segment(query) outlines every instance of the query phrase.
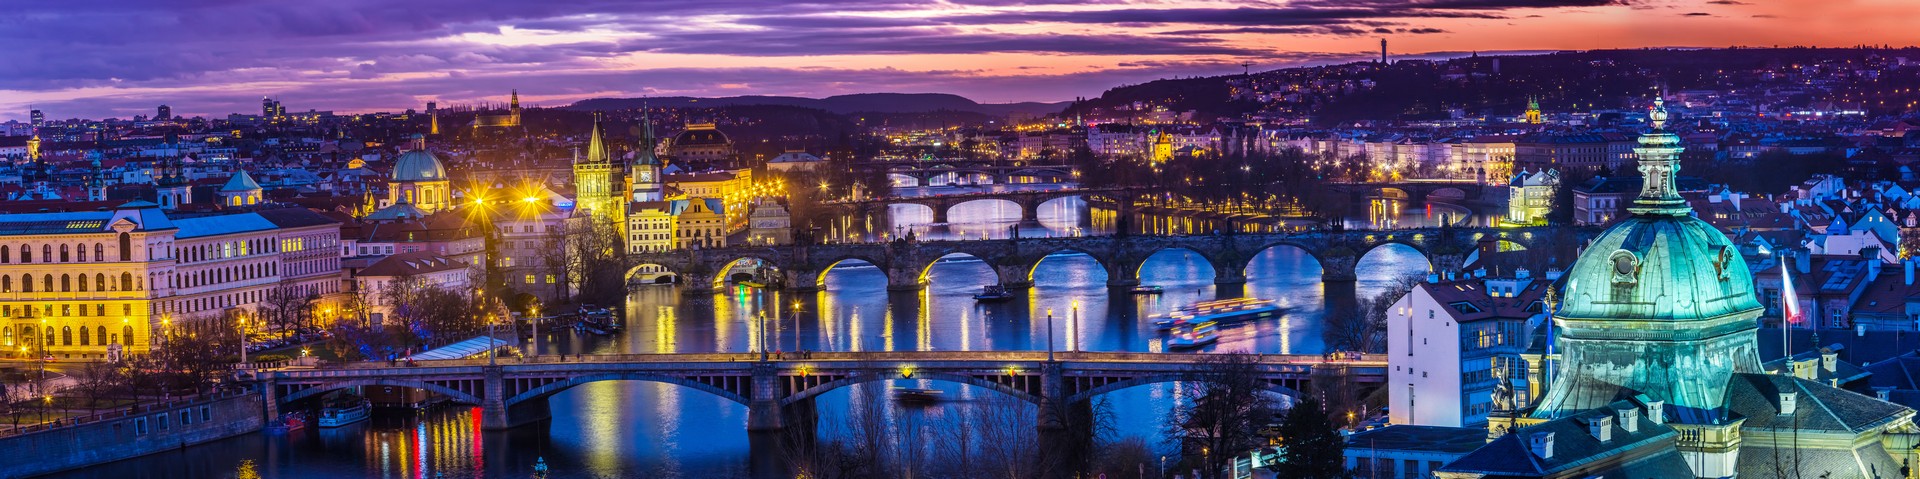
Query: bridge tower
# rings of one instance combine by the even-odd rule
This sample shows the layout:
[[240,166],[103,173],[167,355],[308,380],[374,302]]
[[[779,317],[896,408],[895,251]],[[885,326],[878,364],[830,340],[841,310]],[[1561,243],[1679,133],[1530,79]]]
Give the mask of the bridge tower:
[[[575,156],[573,167],[577,208],[591,214],[595,222],[609,222],[615,226],[616,230],[624,232],[625,222],[625,201],[619,201],[624,195],[616,194],[612,176],[612,164],[607,145],[604,140],[600,116],[596,113],[585,159]],[[619,234],[624,241],[625,233]]]

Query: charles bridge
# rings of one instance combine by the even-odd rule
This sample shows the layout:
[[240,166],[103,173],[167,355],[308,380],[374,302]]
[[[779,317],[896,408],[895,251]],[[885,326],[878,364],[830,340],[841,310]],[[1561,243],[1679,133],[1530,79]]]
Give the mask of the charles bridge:
[[628,255],[629,281],[636,281],[643,265],[655,265],[678,276],[684,292],[708,293],[730,266],[742,260],[756,260],[781,272],[782,287],[795,291],[815,291],[821,286],[825,273],[846,261],[857,260],[873,265],[886,275],[890,291],[918,290],[926,285],[928,272],[935,262],[954,255],[979,258],[993,269],[999,285],[1013,290],[1032,287],[1034,269],[1048,255],[1077,252],[1090,256],[1106,270],[1108,286],[1125,287],[1139,284],[1141,265],[1156,252],[1173,249],[1191,251],[1214,267],[1216,285],[1236,287],[1247,282],[1245,271],[1250,261],[1268,248],[1292,246],[1317,259],[1325,282],[1355,282],[1357,262],[1374,249],[1391,244],[1407,245],[1427,258],[1433,271],[1457,271],[1483,242],[1507,242],[1531,250],[1559,232],[1589,237],[1593,232],[1584,229],[1459,227],[1438,227],[1378,231],[1362,230],[1162,236],[1154,235],[1127,235],[965,240],[913,241],[902,239],[876,243],[740,246]]
[[[813,421],[813,399],[832,390],[863,383],[921,379],[982,387],[1038,406],[1037,426],[1058,428],[1063,408],[1082,406],[1097,395],[1137,386],[1188,380],[1215,355],[1085,352],[918,351],[914,352],[817,352],[770,357],[762,353],[635,354],[573,356],[564,361],[551,357],[422,361],[412,366],[396,366],[383,362],[352,363],[320,368],[288,368],[260,371],[256,377],[269,418],[301,401],[349,387],[386,386],[422,389],[481,409],[483,429],[509,428],[549,417],[547,398],[576,386],[602,381],[647,381],[674,384],[706,392],[748,407],[748,430],[769,431]],[[1316,355],[1250,355],[1253,372],[1271,392],[1297,397],[1317,380],[1339,380],[1351,387],[1378,388],[1386,378],[1386,361],[1374,357],[1332,358]]]

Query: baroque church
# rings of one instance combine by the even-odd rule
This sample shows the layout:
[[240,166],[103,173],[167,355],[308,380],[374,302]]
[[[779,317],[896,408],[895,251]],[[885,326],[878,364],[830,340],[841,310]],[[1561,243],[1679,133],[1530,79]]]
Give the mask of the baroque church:
[[1757,318],[1763,311],[1752,276],[1735,245],[1692,212],[1675,187],[1681,139],[1664,128],[1668,113],[1658,100],[1651,112],[1652,131],[1638,140],[1639,170],[1647,178],[1628,218],[1605,231],[1583,251],[1567,273],[1564,298],[1552,315],[1552,347],[1560,356],[1546,396],[1532,406],[1514,409],[1511,400],[1495,400],[1508,408],[1489,421],[1488,442],[1434,472],[1435,477],[1450,479],[1511,478],[1908,478],[1908,458],[1915,431],[1911,409],[1822,383],[1764,369],[1758,355]]

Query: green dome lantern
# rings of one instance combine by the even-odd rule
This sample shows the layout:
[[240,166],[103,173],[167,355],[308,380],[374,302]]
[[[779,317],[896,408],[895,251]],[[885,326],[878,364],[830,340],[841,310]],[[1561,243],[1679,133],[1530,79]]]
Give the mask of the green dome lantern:
[[1552,387],[1531,415],[1537,418],[1557,418],[1600,407],[1618,399],[1643,394],[1672,406],[1678,422],[1714,423],[1722,419],[1724,391],[1731,374],[1762,372],[1756,348],[1756,319],[1762,310],[1754,291],[1752,274],[1726,236],[1695,216],[1675,187],[1680,139],[1663,128],[1668,113],[1658,100],[1650,115],[1654,130],[1638,140],[1639,170],[1644,174],[1643,191],[1629,210],[1633,215],[1605,231],[1584,250],[1569,269],[1563,302],[1553,315],[1561,359]]

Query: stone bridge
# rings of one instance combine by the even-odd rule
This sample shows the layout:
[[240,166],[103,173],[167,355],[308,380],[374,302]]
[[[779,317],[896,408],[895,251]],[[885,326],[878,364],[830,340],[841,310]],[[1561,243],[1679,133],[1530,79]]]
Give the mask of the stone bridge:
[[794,291],[817,291],[830,269],[852,259],[875,265],[887,276],[889,289],[900,291],[921,289],[934,262],[955,255],[980,259],[993,269],[1000,286],[1018,289],[1032,286],[1034,270],[1046,256],[1062,253],[1084,253],[1104,266],[1110,287],[1138,285],[1142,263],[1162,250],[1188,250],[1209,262],[1215,271],[1215,284],[1234,288],[1246,282],[1245,270],[1252,259],[1271,247],[1293,247],[1310,255],[1320,263],[1324,282],[1356,281],[1355,265],[1371,250],[1390,244],[1405,245],[1427,257],[1433,271],[1458,271],[1467,257],[1481,241],[1508,241],[1529,249],[1553,227],[1511,228],[1438,227],[1406,230],[1285,233],[1238,233],[1213,235],[1149,236],[1143,235],[939,241],[898,241],[875,243],[762,246],[743,246],[628,255],[630,281],[634,281],[644,265],[656,265],[679,276],[685,292],[707,293],[733,263],[747,258],[779,269],[784,288]]
[[904,162],[872,162],[855,164],[856,168],[913,178],[918,186],[927,186],[932,179],[946,175],[953,175],[952,181],[968,178],[976,180],[969,183],[982,184],[978,179],[985,178],[992,184],[1015,184],[1017,179],[1031,179],[1022,183],[1056,183],[1078,179],[1079,169],[1076,165],[1027,165],[1019,164],[1007,165],[1000,161],[988,160],[970,160],[950,159],[948,160]]
[[[258,376],[269,418],[295,402],[349,387],[392,386],[422,389],[482,408],[483,428],[508,428],[548,417],[547,398],[572,387],[600,381],[649,381],[674,384],[709,393],[749,407],[748,430],[784,429],[793,413],[800,422],[812,416],[812,400],[820,395],[847,386],[869,382],[920,379],[977,386],[1041,406],[1038,425],[1057,424],[1060,407],[1083,403],[1098,395],[1136,386],[1188,380],[1210,355],[1155,353],[932,351],[926,352],[815,352],[804,358],[770,357],[757,353],[610,355],[575,357],[560,362],[551,357],[500,360],[496,366],[484,359],[424,361],[413,367],[392,367],[383,362],[356,363],[337,367],[261,371]],[[1379,387],[1386,378],[1386,360],[1374,357],[1332,361],[1318,355],[1255,355],[1255,371],[1270,391],[1291,396],[1309,388],[1317,373],[1335,376],[1363,387]]]
[[1428,198],[1436,193],[1456,193],[1461,199],[1474,200],[1481,198],[1489,187],[1472,180],[1460,180],[1441,179],[1437,180],[1408,180],[1393,182],[1338,183],[1327,185],[1332,191],[1348,193],[1355,201],[1363,201],[1369,198],[1382,197],[1403,197],[1411,203],[1417,204],[1426,202]]
[[950,210],[959,204],[976,201],[999,200],[1015,203],[1021,208],[1021,222],[1037,222],[1039,208],[1046,202],[1061,198],[1109,195],[1125,191],[1119,188],[1060,188],[1058,189],[973,192],[945,195],[888,197],[853,201],[839,201],[823,203],[864,216],[870,214],[873,210],[891,205],[910,204],[926,206],[933,211],[933,224],[948,223]]

